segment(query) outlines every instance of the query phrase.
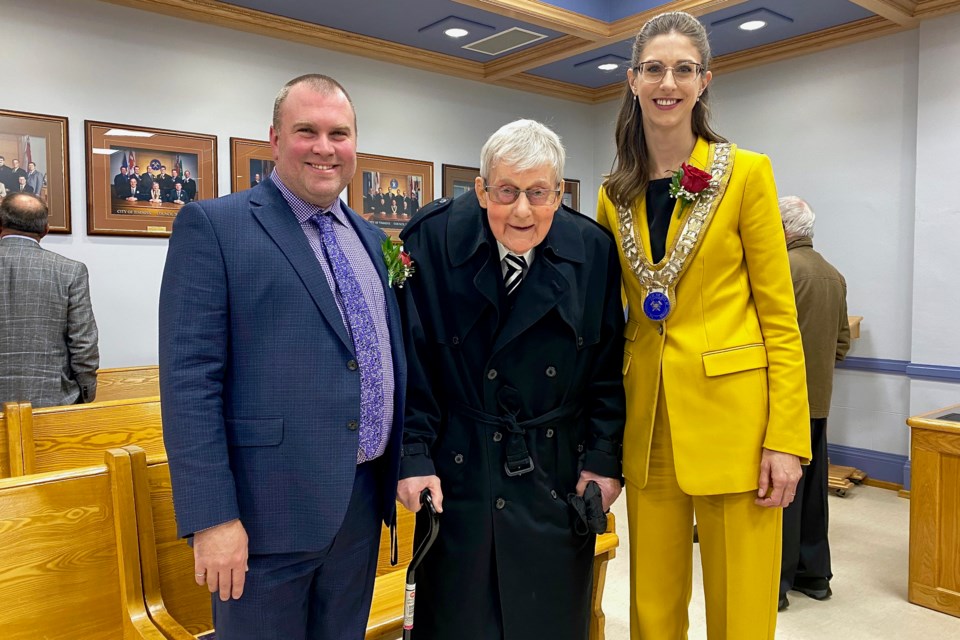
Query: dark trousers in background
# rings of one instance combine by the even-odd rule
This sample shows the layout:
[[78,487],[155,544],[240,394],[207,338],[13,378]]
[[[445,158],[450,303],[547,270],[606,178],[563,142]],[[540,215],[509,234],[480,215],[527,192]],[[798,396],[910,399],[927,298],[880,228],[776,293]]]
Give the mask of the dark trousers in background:
[[781,598],[796,584],[815,579],[832,579],[828,531],[828,497],[827,418],[811,418],[812,459],[811,464],[803,468],[803,476],[798,484],[795,499],[783,512],[783,535],[780,592]]
[[250,555],[244,591],[240,599],[221,602],[217,593],[212,597],[214,624],[217,640],[363,640],[368,620],[376,572],[382,523],[380,487],[381,463],[379,459],[358,466],[351,501],[341,529],[329,547],[317,553]]

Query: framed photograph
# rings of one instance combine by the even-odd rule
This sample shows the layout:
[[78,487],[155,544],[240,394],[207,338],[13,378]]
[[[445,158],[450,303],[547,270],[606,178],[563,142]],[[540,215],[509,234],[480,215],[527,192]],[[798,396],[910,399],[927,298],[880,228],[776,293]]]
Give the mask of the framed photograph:
[[348,202],[351,208],[382,229],[395,241],[404,227],[423,204],[433,199],[433,164],[428,162],[357,153],[357,171],[348,188]]
[[85,121],[88,213],[88,234],[95,235],[153,236],[169,237],[175,217],[183,205],[193,200],[215,198],[217,194],[216,136],[158,129],[146,127]]
[[475,182],[475,178],[480,175],[478,168],[454,165],[442,164],[442,171],[443,186],[442,197],[454,198],[466,192],[474,190]]
[[64,117],[4,110],[0,109],[0,198],[9,192],[24,191],[36,194],[47,203],[49,214],[50,233],[71,233],[68,143],[67,139],[68,119]]
[[235,193],[255,186],[270,175],[275,165],[273,153],[269,142],[240,138],[230,137],[232,179],[231,182],[232,192]]
[[580,181],[576,179],[564,179],[564,190],[562,196],[563,205],[564,204],[573,209],[579,211],[580,201]]

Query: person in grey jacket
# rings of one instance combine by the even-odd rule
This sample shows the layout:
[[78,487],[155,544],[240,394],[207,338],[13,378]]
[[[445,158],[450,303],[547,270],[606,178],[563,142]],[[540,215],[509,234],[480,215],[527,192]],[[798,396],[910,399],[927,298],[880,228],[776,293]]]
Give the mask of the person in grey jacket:
[[829,582],[832,577],[828,531],[828,469],[826,428],[832,393],[834,365],[845,358],[850,345],[850,335],[846,301],[846,283],[842,275],[813,248],[813,230],[815,215],[806,202],[794,195],[779,200],[787,245],[805,361],[811,426],[812,456],[810,465],[805,468],[793,503],[784,509],[781,577],[778,609],[782,611],[790,605],[785,592],[792,589],[816,600],[824,600],[833,595]]
[[0,202],[0,402],[28,401],[35,407],[54,406],[94,401],[96,394],[96,379],[99,366],[98,332],[91,304],[87,269],[85,265],[42,248],[39,242],[48,232],[48,208],[38,197],[24,193],[11,193]]

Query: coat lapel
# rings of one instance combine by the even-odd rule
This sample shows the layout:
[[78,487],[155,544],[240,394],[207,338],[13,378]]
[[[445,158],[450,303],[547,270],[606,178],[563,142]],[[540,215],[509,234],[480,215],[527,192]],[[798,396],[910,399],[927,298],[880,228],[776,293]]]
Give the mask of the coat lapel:
[[[537,323],[554,307],[563,306],[571,290],[575,285],[574,263],[585,262],[585,251],[582,239],[569,213],[561,208],[556,214],[549,233],[538,248],[536,257],[516,294],[518,298],[494,344],[493,353],[497,352]],[[562,313],[566,320],[568,314]]]
[[250,199],[251,213],[283,253],[299,276],[320,311],[332,329],[352,354],[354,349],[325,276],[295,216],[277,187],[270,181],[263,181],[253,192]]
[[452,268],[463,273],[463,278],[470,282],[480,295],[469,297],[477,305],[458,310],[457,317],[463,320],[464,324],[457,328],[465,336],[480,317],[488,306],[492,306],[496,315],[495,326],[499,324],[500,310],[500,282],[502,278],[496,261],[489,258],[492,252],[497,250],[488,237],[488,232],[484,222],[485,212],[479,205],[475,194],[470,193],[457,198],[450,206],[446,240]]

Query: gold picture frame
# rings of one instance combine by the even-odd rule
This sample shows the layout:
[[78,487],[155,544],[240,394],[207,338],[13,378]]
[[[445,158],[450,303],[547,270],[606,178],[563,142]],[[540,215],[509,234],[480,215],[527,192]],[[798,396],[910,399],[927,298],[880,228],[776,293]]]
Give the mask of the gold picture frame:
[[273,170],[275,163],[273,152],[269,141],[263,141],[234,137],[230,137],[231,159],[231,188],[234,193],[253,187],[267,178]]
[[400,232],[422,205],[433,199],[433,163],[422,161],[358,153],[356,174],[348,187],[348,203],[352,209],[385,232],[396,241]]
[[[70,200],[68,132],[68,121],[66,117],[0,109],[0,154],[4,159],[4,167],[7,171],[0,170],[0,194],[19,191],[19,175],[24,176],[27,192],[39,191],[38,196],[47,203],[49,232],[67,234],[72,232]],[[18,164],[19,171],[13,171],[14,159]],[[34,172],[29,171],[29,164],[34,164]]]
[[474,190],[475,182],[475,178],[480,176],[480,172],[478,168],[447,164],[443,164],[442,169],[443,187],[442,196],[453,199],[466,192]]
[[[88,235],[144,236],[169,237],[175,216],[187,201],[217,197],[217,138],[213,135],[174,131],[147,127],[89,121],[85,122],[88,216]],[[188,197],[170,201],[170,192],[182,193],[172,187],[179,180]],[[155,181],[161,185],[159,197],[154,199],[152,185]],[[133,166],[139,178],[133,184],[129,166]],[[178,172],[177,179],[169,181],[174,170]],[[146,193],[147,182],[152,190]]]

